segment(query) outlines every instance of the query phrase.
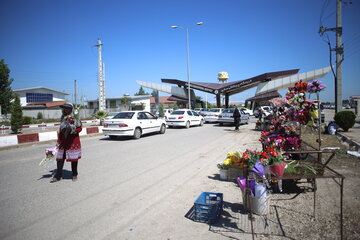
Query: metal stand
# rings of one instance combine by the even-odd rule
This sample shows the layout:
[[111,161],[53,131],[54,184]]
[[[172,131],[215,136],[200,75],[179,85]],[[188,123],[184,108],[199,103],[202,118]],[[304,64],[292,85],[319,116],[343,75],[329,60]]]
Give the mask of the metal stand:
[[[324,164],[320,162],[315,162],[316,166],[324,170],[319,174],[283,174],[282,180],[291,180],[310,179],[313,187],[314,192],[313,207],[314,219],[316,219],[316,194],[317,188],[316,179],[326,179],[324,178],[333,179],[340,187],[340,239],[343,240],[343,193],[344,181],[345,177],[341,174],[327,166],[327,165],[335,154],[334,150],[315,150],[311,151],[291,151],[291,153],[315,153],[319,154],[328,153],[332,153],[328,160]],[[251,201],[248,201],[249,207],[248,215],[251,222],[251,226],[252,238],[254,240],[255,236],[253,224],[253,220]],[[251,188],[246,188],[245,192],[246,196],[245,195],[246,202],[251,192]],[[270,176],[266,176],[268,181],[271,180],[281,180],[274,177]],[[250,180],[255,180],[248,175],[247,178],[247,187]],[[310,161],[302,161],[298,161],[303,163]]]

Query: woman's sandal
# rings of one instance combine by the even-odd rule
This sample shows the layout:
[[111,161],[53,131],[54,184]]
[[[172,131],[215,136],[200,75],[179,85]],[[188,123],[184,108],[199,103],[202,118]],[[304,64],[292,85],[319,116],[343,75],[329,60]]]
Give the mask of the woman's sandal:
[[74,182],[78,181],[78,177],[77,176],[73,176],[72,179],[73,183]]

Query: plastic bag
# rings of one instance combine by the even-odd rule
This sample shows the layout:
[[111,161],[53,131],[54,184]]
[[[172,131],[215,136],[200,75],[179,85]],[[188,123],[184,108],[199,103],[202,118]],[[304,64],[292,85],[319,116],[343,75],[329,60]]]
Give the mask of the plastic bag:
[[331,135],[335,135],[337,130],[338,127],[339,129],[339,126],[333,121],[329,122],[329,123],[326,128],[326,132]]

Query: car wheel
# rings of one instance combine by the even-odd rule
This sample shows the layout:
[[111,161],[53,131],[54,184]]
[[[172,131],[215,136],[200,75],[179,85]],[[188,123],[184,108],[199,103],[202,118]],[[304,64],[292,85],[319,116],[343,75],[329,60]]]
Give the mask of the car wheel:
[[204,125],[204,121],[202,120],[201,119],[199,126],[203,126]]
[[249,124],[249,118],[245,123],[245,124]]
[[139,139],[141,136],[141,129],[140,128],[136,128],[134,132],[134,136],[133,134],[134,139]]
[[186,126],[187,130],[190,126],[190,122],[188,121],[187,120],[185,128]]
[[160,132],[160,134],[164,134],[166,130],[166,128],[165,124],[162,124],[160,130],[159,134]]
[[112,141],[113,140],[117,139],[117,136],[111,135],[109,135],[109,137]]
[[221,122],[218,124],[221,126],[223,126],[223,123]]

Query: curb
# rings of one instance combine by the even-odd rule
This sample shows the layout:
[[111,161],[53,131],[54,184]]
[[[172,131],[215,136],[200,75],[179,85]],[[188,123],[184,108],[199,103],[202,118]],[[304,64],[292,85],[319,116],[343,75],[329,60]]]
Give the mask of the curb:
[[[32,133],[22,134],[11,136],[4,136],[0,137],[0,150],[4,148],[12,146],[16,146],[31,143],[44,142],[48,141],[57,140],[57,131],[49,131],[51,132],[46,132]],[[82,131],[81,131],[79,135],[81,136],[97,134],[102,134],[102,126],[92,126],[90,127],[84,127]]]
[[336,133],[337,137],[343,142],[347,143],[349,145],[349,149],[352,150],[359,152],[360,150],[360,143],[357,142],[353,140],[347,136],[341,133],[337,132]]
[[[26,125],[22,125],[21,128],[40,128],[47,127],[60,126],[60,123],[45,123],[47,124],[43,123],[45,124],[38,124]],[[94,123],[99,124],[99,120],[95,119],[97,120],[92,120],[80,121],[84,124],[85,123]],[[0,130],[10,130],[10,126],[0,126]]]

